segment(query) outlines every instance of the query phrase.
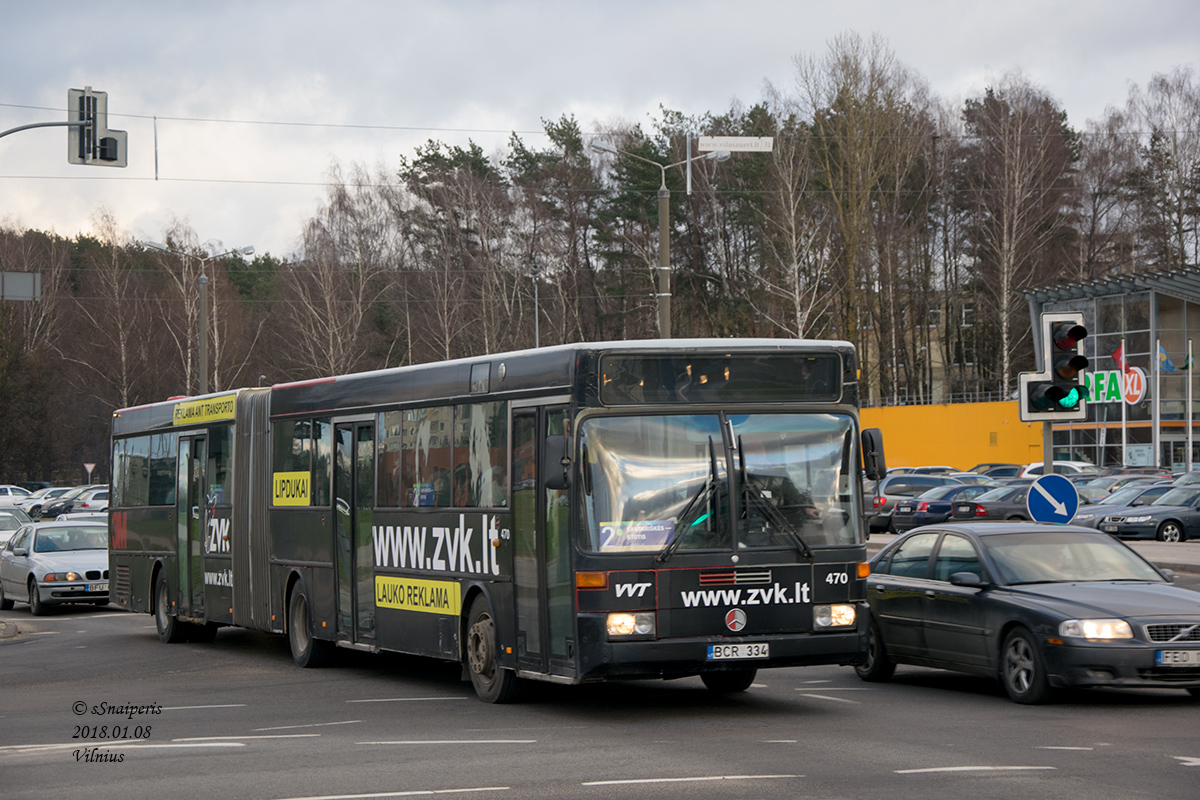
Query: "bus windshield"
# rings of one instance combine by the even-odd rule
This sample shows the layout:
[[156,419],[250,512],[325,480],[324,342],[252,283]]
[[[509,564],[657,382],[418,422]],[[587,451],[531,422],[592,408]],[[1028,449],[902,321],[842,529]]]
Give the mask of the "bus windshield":
[[585,511],[584,549],[598,553],[658,552],[673,544],[675,550],[820,547],[861,543],[853,521],[852,472],[858,465],[853,455],[852,418],[833,414],[697,414],[589,418],[580,427],[580,451]]

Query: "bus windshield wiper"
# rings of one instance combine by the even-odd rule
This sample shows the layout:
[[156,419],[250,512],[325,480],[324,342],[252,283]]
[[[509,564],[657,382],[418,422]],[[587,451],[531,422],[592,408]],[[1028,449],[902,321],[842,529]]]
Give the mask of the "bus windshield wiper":
[[752,507],[772,526],[784,532],[793,542],[804,557],[811,561],[815,560],[815,554],[796,528],[763,493],[761,489],[749,481],[747,476],[744,451],[739,436],[738,451],[740,457],[742,492],[745,502],[747,518]]
[[704,518],[699,519],[690,525],[685,526],[702,499],[706,498],[713,492],[717,485],[717,473],[714,444],[711,435],[709,439],[710,474],[685,506],[678,517],[676,534],[671,541],[655,558],[655,562],[660,564],[665,563],[679,546],[683,539],[691,529]]

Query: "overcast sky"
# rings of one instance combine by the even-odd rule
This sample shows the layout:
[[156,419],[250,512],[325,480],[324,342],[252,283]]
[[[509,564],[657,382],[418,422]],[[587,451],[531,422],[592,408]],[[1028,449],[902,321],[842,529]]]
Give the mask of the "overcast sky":
[[953,2],[947,1],[660,0],[585,2],[311,2],[37,2],[0,0],[0,131],[30,123],[65,120],[67,89],[88,86],[108,92],[109,128],[128,130],[130,164],[124,169],[67,165],[65,128],[27,130],[0,139],[0,226],[52,230],[66,237],[91,230],[96,211],[104,207],[136,239],[159,239],[173,219],[185,220],[210,247],[252,246],[282,256],[294,252],[302,225],[318,207],[330,166],[360,162],[394,171],[399,156],[431,138],[464,146],[469,138],[496,154],[514,129],[533,147],[545,146],[540,120],[574,114],[586,132],[614,122],[648,123],[661,105],[693,116],[762,100],[766,82],[791,90],[796,55],[822,56],[832,38],[847,31],[883,36],[899,60],[926,81],[938,97],[959,102],[1016,68],[1060,101],[1076,129],[1126,100],[1130,84],[1144,86],[1153,74],[1200,62],[1200,4],[1194,0]]

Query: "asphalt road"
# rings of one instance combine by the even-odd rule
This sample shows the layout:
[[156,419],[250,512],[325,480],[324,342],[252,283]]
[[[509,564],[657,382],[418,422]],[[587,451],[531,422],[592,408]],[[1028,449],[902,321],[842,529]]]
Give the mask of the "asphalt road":
[[[486,798],[930,798],[958,794],[975,798],[1108,798],[1192,796],[1200,782],[1199,701],[1179,690],[1071,692],[1049,707],[1012,705],[994,681],[902,666],[891,685],[862,684],[848,667],[765,670],[749,693],[715,696],[694,679],[572,687],[540,686],[522,705],[490,706],[477,701],[455,665],[413,658],[342,652],[332,668],[302,671],[293,665],[283,638],[225,629],[212,645],[158,643],[150,616],[84,608],[33,620],[23,605],[0,615],[26,632],[0,642],[0,794],[7,800],[47,797],[128,800],[159,798],[334,798],[444,795]],[[91,738],[98,727],[122,741]],[[121,714],[95,713],[135,705]]]

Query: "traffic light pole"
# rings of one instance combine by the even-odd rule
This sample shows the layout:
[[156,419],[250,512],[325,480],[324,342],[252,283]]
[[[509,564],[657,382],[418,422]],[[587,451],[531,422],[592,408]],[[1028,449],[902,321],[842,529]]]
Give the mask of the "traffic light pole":
[[1043,422],[1043,475],[1054,474],[1053,441],[1053,423],[1049,421]]
[[34,123],[16,127],[4,131],[0,131],[0,139],[10,134],[30,129],[48,127],[83,127],[89,123],[83,122],[72,122],[52,122]]

